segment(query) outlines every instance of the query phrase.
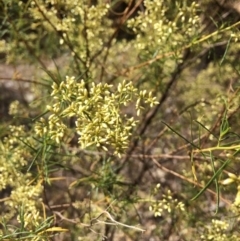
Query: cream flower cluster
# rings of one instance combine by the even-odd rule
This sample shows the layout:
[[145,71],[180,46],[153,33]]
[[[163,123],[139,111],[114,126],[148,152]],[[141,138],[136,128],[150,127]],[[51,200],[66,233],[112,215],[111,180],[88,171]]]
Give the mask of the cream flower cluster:
[[229,223],[225,221],[213,219],[211,225],[207,227],[203,235],[201,235],[201,240],[211,240],[222,241],[229,240],[236,241],[240,239],[234,234],[232,235],[227,232],[229,228]]
[[[26,173],[26,169],[28,168],[29,160],[34,159],[30,152],[30,148],[25,144],[32,145],[31,137],[26,137],[26,129],[22,126],[9,126],[9,135],[5,137],[3,141],[0,141],[0,192],[6,189],[12,190],[7,197],[1,200],[4,206],[7,211],[4,215],[4,221],[7,222],[13,218],[18,212],[21,207],[24,216],[23,221],[24,219],[24,228],[28,229],[32,229],[38,225],[42,218],[39,214],[38,207],[41,201],[40,195],[42,194],[43,188],[40,182],[36,184],[33,180],[32,174],[29,172]],[[19,223],[21,222],[18,214],[18,219]],[[21,141],[23,137],[24,141]],[[26,219],[28,216],[28,221]]]
[[[161,199],[152,201],[152,205],[149,208],[150,211],[153,212],[155,217],[162,216],[164,212],[172,213],[173,212],[177,210],[182,212],[185,211],[185,207],[183,203],[178,201],[177,199],[173,199],[173,195],[171,191],[169,190],[168,189],[167,193],[163,194]],[[161,186],[162,185],[158,184],[157,185],[154,190],[154,194],[156,195],[158,193]]]
[[[173,46],[174,45],[179,46],[179,43],[186,43],[195,36],[197,31],[199,28],[200,21],[199,17],[197,13],[199,10],[199,6],[194,0],[190,6],[185,5],[181,6],[177,2],[176,4],[180,6],[173,6],[176,10],[174,15],[168,15],[170,4],[165,1],[153,0],[145,0],[144,3],[146,9],[134,18],[130,19],[127,23],[129,28],[133,29],[137,36],[135,43],[135,48],[139,50],[153,50],[151,49],[165,50],[170,45],[167,43],[171,42]],[[180,25],[182,29],[178,29]]]
[[65,81],[58,85],[55,82],[52,87],[53,90],[51,94],[54,100],[52,104],[47,106],[49,113],[48,120],[41,118],[35,127],[36,133],[41,136],[45,135],[49,135],[56,143],[60,143],[68,129],[66,124],[66,120],[71,117],[76,118],[75,124],[76,131],[79,136],[79,143],[82,149],[92,146],[99,147],[106,151],[110,148],[114,153],[118,155],[124,151],[128,146],[128,141],[131,134],[131,130],[136,126],[137,122],[133,117],[129,117],[121,113],[121,106],[127,106],[131,102],[136,101],[135,107],[138,115],[143,108],[144,107],[140,104],[144,102],[152,106],[158,103],[150,91],[147,95],[147,91],[138,91],[131,82],[124,81],[118,85],[117,89],[113,92],[113,86],[111,85],[100,83],[99,84],[91,83],[89,93],[85,87],[85,82],[82,80],[78,83],[74,77],[69,77],[67,76]]

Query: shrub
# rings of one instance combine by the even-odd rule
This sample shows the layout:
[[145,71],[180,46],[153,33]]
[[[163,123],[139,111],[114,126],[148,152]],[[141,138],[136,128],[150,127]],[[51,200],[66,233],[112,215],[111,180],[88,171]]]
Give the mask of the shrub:
[[5,69],[24,65],[25,71],[16,70],[11,76],[1,76],[3,90],[11,89],[13,96],[0,98],[7,106],[1,109],[0,115],[4,117],[0,123],[0,160],[1,240],[216,240],[238,240],[239,192],[238,155],[240,146],[238,128],[239,97],[238,28],[239,24],[236,4],[225,6],[235,9],[225,9],[221,3],[188,1],[157,0],[123,1],[58,0],[8,0],[1,3],[2,16],[0,50]]

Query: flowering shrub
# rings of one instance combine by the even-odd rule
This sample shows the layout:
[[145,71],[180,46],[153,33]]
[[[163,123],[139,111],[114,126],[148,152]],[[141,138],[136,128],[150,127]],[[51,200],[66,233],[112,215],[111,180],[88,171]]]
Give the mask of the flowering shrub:
[[[9,65],[0,65],[1,93],[0,120],[0,240],[139,240],[198,240],[237,240],[239,216],[239,177],[238,168],[240,140],[238,130],[239,116],[239,66],[238,59],[239,43],[239,20],[237,4],[208,1],[141,0],[137,1],[47,0],[7,0],[0,3],[1,23],[0,58]],[[16,95],[6,95],[8,88]]]

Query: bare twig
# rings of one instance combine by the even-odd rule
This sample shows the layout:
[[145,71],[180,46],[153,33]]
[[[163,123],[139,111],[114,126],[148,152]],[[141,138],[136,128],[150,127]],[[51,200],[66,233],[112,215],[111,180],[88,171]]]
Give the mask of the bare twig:
[[[61,218],[61,219],[69,222],[74,224],[78,224],[85,227],[89,228],[97,224],[101,224],[112,225],[120,226],[136,230],[137,231],[139,231],[144,232],[145,230],[141,228],[135,226],[129,225],[127,225],[123,223],[116,221],[107,210],[105,210],[99,214],[96,218],[91,219],[90,224],[81,223],[79,220],[73,219],[69,219],[63,216],[60,212],[54,211],[54,215],[55,214]],[[99,219],[100,217],[104,215],[104,214],[113,222],[108,222],[100,220]]]
[[109,212],[105,211],[103,211],[102,214],[106,214],[108,218],[113,222],[111,223],[103,221],[97,219],[98,224],[99,223],[102,223],[110,225],[117,225],[125,227],[139,231],[143,232],[146,230],[133,226],[124,224],[117,221],[113,219],[113,218],[110,214]]

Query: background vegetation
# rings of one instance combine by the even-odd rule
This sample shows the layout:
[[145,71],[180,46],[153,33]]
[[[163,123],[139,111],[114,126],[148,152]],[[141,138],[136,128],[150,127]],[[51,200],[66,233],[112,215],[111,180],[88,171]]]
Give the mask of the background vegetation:
[[239,73],[239,1],[224,1],[120,0],[115,1],[71,0],[0,0],[1,19],[0,32],[0,70],[0,203],[0,240],[118,240],[239,240],[240,189],[239,162],[240,139],[239,132]]

